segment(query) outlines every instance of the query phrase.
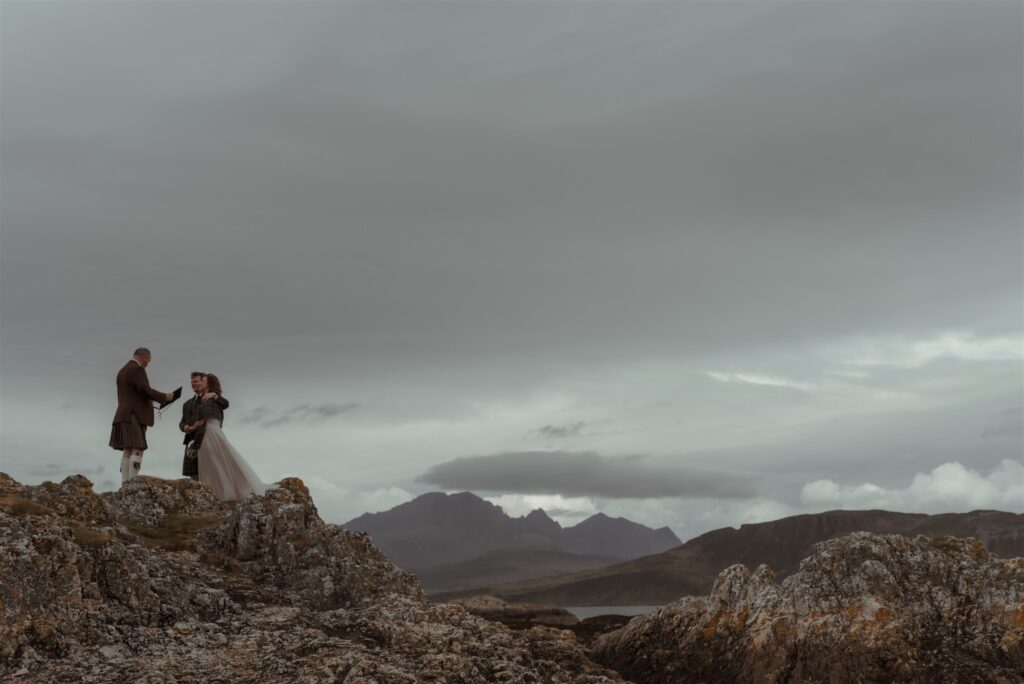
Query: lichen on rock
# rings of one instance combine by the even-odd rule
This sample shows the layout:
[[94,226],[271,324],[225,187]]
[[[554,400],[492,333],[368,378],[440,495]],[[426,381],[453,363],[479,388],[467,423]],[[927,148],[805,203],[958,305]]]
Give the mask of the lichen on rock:
[[[554,630],[527,635],[470,614],[459,606],[426,602],[414,577],[392,565],[365,535],[322,522],[304,484],[289,477],[260,495],[224,506],[197,482],[140,477],[116,492],[97,496],[86,478],[77,475],[60,482],[27,487],[0,473],[0,610],[0,680],[126,682],[343,682],[348,684],[441,682],[472,684],[483,682],[606,684],[623,681],[615,673],[592,662],[569,634]],[[191,538],[187,544],[156,544],[167,531]]]
[[763,681],[832,682],[881,681],[921,682],[1015,682],[1024,680],[1024,559],[999,559],[989,555],[977,539],[935,538],[857,533],[820,543],[796,573],[778,585],[765,565],[752,573],[740,564],[722,571],[709,597],[687,597],[654,613],[633,619],[626,627],[598,638],[592,651],[596,660],[639,682],[671,682],[689,680],[707,682]]

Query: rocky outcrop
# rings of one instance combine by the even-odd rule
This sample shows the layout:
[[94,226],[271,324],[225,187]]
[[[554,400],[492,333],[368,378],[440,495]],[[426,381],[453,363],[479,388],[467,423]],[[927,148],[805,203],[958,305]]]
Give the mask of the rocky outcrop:
[[767,565],[750,572],[744,565],[734,565],[720,574],[709,597],[687,597],[654,613],[635,618],[625,627],[596,639],[592,657],[638,682],[837,682],[890,681],[931,683],[942,682],[1018,682],[1024,680],[1024,558],[997,559],[976,539],[916,537],[858,533],[817,544],[795,573],[779,585]]
[[60,483],[45,482],[37,486],[24,486],[4,473],[0,473],[0,503],[6,510],[24,514],[39,513],[49,513],[87,525],[105,525],[114,522],[114,514],[107,502],[93,493],[92,484],[86,477],[79,475],[70,476]]
[[118,491],[101,494],[118,521],[131,527],[154,530],[166,526],[170,519],[187,517],[198,518],[208,516],[221,517],[230,507],[218,499],[209,488],[191,479],[163,480],[143,476],[125,483]]
[[96,495],[87,479],[77,475],[57,484],[25,486],[0,473],[0,611],[0,680],[108,682],[378,682],[570,682],[593,684],[623,681],[613,672],[593,663],[571,633],[543,626],[519,632],[473,615],[458,605],[427,603],[414,579],[388,562],[367,536],[322,523],[302,482],[291,478],[233,505],[222,505],[199,483],[139,477],[114,494]]
[[373,544],[367,534],[347,531],[338,526],[325,524],[320,518],[306,486],[297,478],[287,478],[260,497],[248,497],[237,504],[218,527],[200,533],[197,539],[197,550],[205,560],[241,574],[258,586],[275,588],[288,594],[293,605],[303,605],[322,610],[353,606],[361,602],[369,602],[385,594],[404,595],[423,601],[422,591],[412,575],[395,567]]

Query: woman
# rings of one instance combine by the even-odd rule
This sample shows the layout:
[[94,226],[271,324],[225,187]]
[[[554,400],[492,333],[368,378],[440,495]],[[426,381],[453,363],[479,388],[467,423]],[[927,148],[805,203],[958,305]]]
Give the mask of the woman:
[[193,431],[205,426],[205,433],[198,454],[199,481],[209,486],[219,498],[226,501],[237,500],[253,493],[263,494],[267,487],[258,477],[242,456],[228,441],[222,429],[224,411],[215,399],[223,392],[219,380],[214,374],[207,374],[205,378],[204,399],[200,402],[198,410],[199,419],[186,430]]

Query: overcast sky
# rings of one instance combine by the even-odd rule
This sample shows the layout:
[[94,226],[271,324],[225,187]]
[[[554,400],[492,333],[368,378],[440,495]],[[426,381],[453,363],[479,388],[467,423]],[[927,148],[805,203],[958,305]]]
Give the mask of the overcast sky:
[[[217,372],[231,401],[225,432],[266,481],[297,475],[309,484],[326,519],[336,522],[391,507],[423,492],[473,490],[519,516],[540,505],[568,525],[598,511],[672,529],[683,539],[716,527],[842,507],[934,512],[992,508],[1024,512],[1024,97],[1024,5],[1018,2],[496,3],[4,2],[0,62],[0,270],[1,470],[30,483],[84,472],[102,490],[117,487],[120,455],[106,446],[115,403],[114,375],[137,345],[153,348],[149,377],[159,391],[186,385],[192,369]],[[150,432],[143,474],[178,477],[181,460],[177,405]]]

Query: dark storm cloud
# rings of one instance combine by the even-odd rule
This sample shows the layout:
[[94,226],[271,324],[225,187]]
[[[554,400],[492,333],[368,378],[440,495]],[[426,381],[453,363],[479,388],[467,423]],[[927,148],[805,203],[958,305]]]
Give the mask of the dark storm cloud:
[[756,493],[749,479],[734,475],[684,468],[668,468],[651,465],[643,456],[610,457],[590,452],[529,451],[504,453],[482,456],[462,457],[433,466],[418,478],[419,482],[448,489],[529,494],[558,494],[566,496],[597,496],[614,498],[700,497],[723,498],[750,498]]
[[1022,441],[1022,437],[1024,437],[1024,406],[1012,406],[1003,410],[985,427],[981,433],[981,437],[1016,437],[1018,441]]
[[[518,356],[527,362],[505,366],[509,382],[543,363],[607,362],[640,354],[736,349],[818,335],[984,319],[992,325],[1020,274],[1020,7],[1013,4],[774,5],[762,8],[660,3],[638,6],[509,3],[502,6],[314,4],[251,8],[225,4],[203,7],[202,26],[190,24],[196,5],[126,8],[97,3],[60,10],[17,5],[6,9],[4,52],[4,280],[21,286],[3,288],[6,352],[15,360],[39,338],[108,345],[122,338],[120,316],[125,307],[153,312],[144,328],[166,348],[192,344],[196,327],[217,342],[288,341],[313,367],[328,358],[316,341],[331,338],[359,357],[362,372],[387,372],[399,358],[424,368]],[[66,12],[82,27],[56,41],[37,41],[39,31]],[[935,279],[933,263],[955,253],[957,270]],[[189,30],[191,48],[183,55],[176,27]]]
[[342,404],[326,403],[318,405],[301,404],[287,408],[276,408],[258,407],[243,414],[240,420],[245,424],[257,424],[261,427],[266,428],[274,427],[291,423],[317,423],[352,411],[359,407],[359,403],[350,403]]
[[583,421],[569,423],[560,425],[555,425],[549,424],[543,426],[532,432],[544,438],[563,438],[579,436],[587,423]]

